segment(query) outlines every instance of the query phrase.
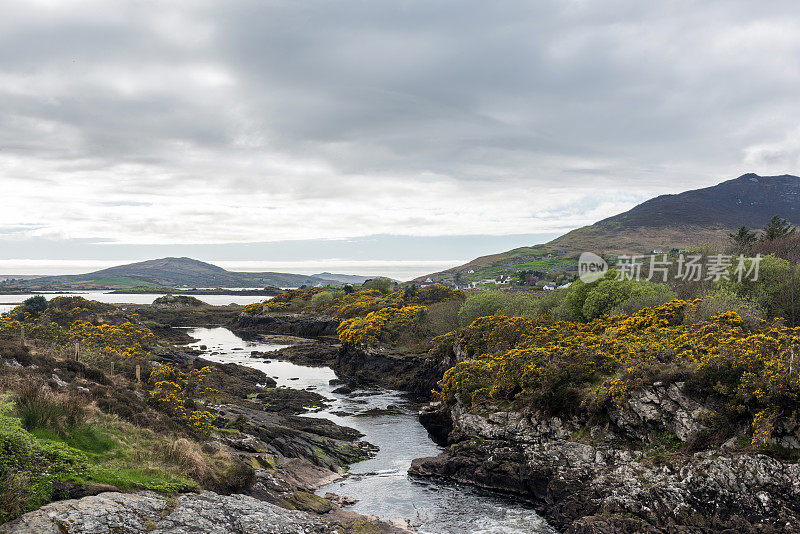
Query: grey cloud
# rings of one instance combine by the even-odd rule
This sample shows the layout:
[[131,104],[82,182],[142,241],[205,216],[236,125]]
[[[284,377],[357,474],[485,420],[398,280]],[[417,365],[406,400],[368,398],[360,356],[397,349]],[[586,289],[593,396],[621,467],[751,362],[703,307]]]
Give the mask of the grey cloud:
[[[375,208],[397,203],[397,232],[434,232],[448,217],[456,194],[462,203],[474,187],[476,197],[493,186],[538,197],[552,195],[558,206],[532,216],[518,232],[573,226],[584,214],[622,198],[629,204],[655,194],[710,184],[746,172],[795,172],[800,162],[800,142],[795,142],[800,90],[800,6],[790,0],[757,5],[747,1],[667,2],[554,0],[545,2],[456,0],[254,2],[232,1],[158,5],[124,1],[41,7],[0,1],[0,105],[0,159],[25,162],[0,168],[0,180],[72,182],[99,197],[73,200],[77,208],[63,217],[65,224],[91,220],[93,208],[130,208],[131,215],[118,215],[121,231],[178,239],[171,217],[176,213],[205,224],[217,217],[218,227],[207,231],[217,239],[259,221],[253,211],[236,217],[234,210],[251,196],[277,221],[323,236],[327,219],[292,220],[279,207],[323,200],[353,203],[345,222],[356,236],[385,216]],[[574,209],[564,209],[563,195],[593,187],[603,190],[593,205],[577,200]],[[487,208],[487,219],[500,220],[508,213],[500,195],[472,199]],[[187,211],[178,204],[192,198],[214,204]],[[55,215],[40,214],[53,228],[60,223]]]

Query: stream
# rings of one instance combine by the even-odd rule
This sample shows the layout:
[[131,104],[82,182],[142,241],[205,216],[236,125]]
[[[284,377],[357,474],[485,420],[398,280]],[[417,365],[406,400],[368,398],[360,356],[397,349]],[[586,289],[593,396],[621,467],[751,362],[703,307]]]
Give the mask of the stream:
[[413,458],[438,455],[442,449],[432,442],[417,418],[419,407],[399,392],[384,389],[356,390],[347,395],[332,392],[339,386],[329,384],[337,376],[331,368],[302,366],[284,361],[249,358],[252,350],[267,352],[277,350],[285,346],[243,340],[225,328],[190,328],[187,333],[200,341],[190,346],[196,348],[203,344],[209,349],[203,358],[223,363],[234,363],[258,369],[275,379],[278,386],[312,390],[332,400],[331,405],[321,411],[305,414],[310,417],[327,418],[338,424],[354,428],[364,434],[364,439],[380,448],[375,457],[350,466],[350,476],[322,487],[316,492],[320,495],[331,492],[359,499],[356,504],[346,508],[355,512],[374,515],[385,520],[403,518],[420,533],[439,534],[479,533],[484,534],[548,534],[556,533],[530,506],[522,502],[468,486],[408,477],[407,472]]

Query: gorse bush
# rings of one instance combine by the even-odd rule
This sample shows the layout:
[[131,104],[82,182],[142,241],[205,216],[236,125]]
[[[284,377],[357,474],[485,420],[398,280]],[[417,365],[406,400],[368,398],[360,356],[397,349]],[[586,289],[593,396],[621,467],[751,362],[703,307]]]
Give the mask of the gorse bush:
[[207,366],[186,372],[171,364],[165,364],[152,368],[148,382],[152,385],[151,402],[169,413],[185,422],[190,428],[204,434],[210,433],[212,414],[206,410],[192,409],[193,398],[213,395],[216,391],[207,386],[207,377],[215,371],[212,366]]
[[124,366],[131,370],[136,363],[145,365],[152,358],[156,340],[152,332],[143,325],[133,324],[129,318],[120,315],[118,310],[112,305],[88,301],[80,297],[56,297],[47,302],[47,308],[34,316],[24,305],[18,306],[8,313],[0,316],[0,337],[17,337],[24,331],[26,338],[46,345],[51,348],[61,348],[74,354],[75,343],[79,345],[81,358],[96,363],[111,361],[118,363],[118,369]]
[[287,291],[268,301],[251,305],[244,309],[250,313],[261,313],[267,311],[279,311],[323,313],[345,319],[362,316],[372,311],[377,311],[386,307],[402,307],[406,305],[426,305],[449,300],[462,300],[467,296],[461,291],[454,291],[440,284],[432,284],[421,288],[411,287],[389,293],[366,284],[360,290],[349,292],[328,288],[306,288]]
[[346,320],[341,323],[337,330],[340,341],[345,345],[356,346],[374,346],[380,344],[396,344],[402,334],[419,325],[424,317],[427,310],[425,306],[405,306],[401,308],[393,308],[389,307],[369,313],[364,317],[358,317]]
[[800,402],[800,375],[793,356],[800,347],[800,329],[763,321],[746,323],[738,313],[727,311],[700,322],[691,319],[704,304],[702,300],[690,302],[676,300],[656,308],[647,308],[629,316],[604,316],[588,323],[558,322],[496,316],[480,318],[463,330],[434,339],[433,354],[457,348],[467,359],[447,371],[439,384],[439,396],[447,403],[461,402],[468,406],[488,401],[514,403],[553,413],[583,413],[596,415],[622,406],[631,391],[675,373],[688,377],[687,384],[701,393],[718,397],[725,407],[721,417],[747,420],[753,425],[755,446],[766,444],[778,417],[791,417]]

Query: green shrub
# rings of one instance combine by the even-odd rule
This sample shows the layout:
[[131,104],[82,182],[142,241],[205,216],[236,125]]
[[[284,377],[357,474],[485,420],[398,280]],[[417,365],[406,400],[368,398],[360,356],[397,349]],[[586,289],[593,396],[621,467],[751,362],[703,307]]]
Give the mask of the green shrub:
[[628,315],[637,312],[646,308],[655,308],[677,298],[676,294],[671,290],[665,286],[658,284],[649,284],[610,310],[609,315]]
[[318,308],[325,306],[333,302],[337,295],[331,291],[322,291],[324,292],[317,293],[312,296],[310,302],[313,307]]
[[[750,279],[751,277],[743,276],[741,282],[735,271],[736,265],[732,266],[729,272],[730,276],[729,280],[720,279],[714,286],[716,290],[735,295],[748,302],[765,313],[769,317],[784,317],[791,325],[800,324],[800,267],[790,264],[787,260],[770,255],[761,258],[757,280]],[[750,268],[750,262],[746,262],[746,268]]]
[[34,318],[39,316],[43,312],[47,309],[48,303],[45,297],[40,295],[38,295],[33,297],[26,299],[23,303],[22,307],[23,311],[29,314]]
[[633,280],[616,280],[616,271],[607,271],[605,278],[587,284],[577,279],[570,287],[565,298],[565,310],[569,315],[568,319],[578,321],[589,321],[603,315],[635,312],[646,307],[651,307],[663,304],[676,298],[676,294],[665,285]]
[[361,290],[365,290],[370,289],[377,290],[384,294],[391,292],[396,285],[394,281],[389,278],[383,277],[378,277],[371,279],[364,282],[361,287]]
[[441,335],[459,328],[459,313],[462,303],[460,300],[453,299],[429,305],[427,313],[424,320],[424,325],[427,335],[434,336]]
[[695,304],[685,315],[684,320],[685,324],[694,324],[710,320],[712,317],[728,311],[736,312],[742,319],[747,328],[755,328],[764,318],[764,312],[750,301],[733,293],[721,290],[717,290],[704,297]]
[[499,313],[506,301],[506,296],[500,291],[482,291],[469,294],[467,298],[458,313],[459,321],[462,326],[469,325],[478,318],[495,315]]

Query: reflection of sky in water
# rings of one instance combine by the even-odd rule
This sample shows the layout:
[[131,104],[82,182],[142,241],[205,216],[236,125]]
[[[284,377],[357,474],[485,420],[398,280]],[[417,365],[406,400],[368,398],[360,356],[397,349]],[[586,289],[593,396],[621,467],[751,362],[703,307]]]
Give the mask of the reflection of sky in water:
[[196,348],[204,344],[208,350],[201,357],[210,360],[225,363],[234,363],[254,368],[263,371],[266,375],[275,379],[279,386],[288,386],[298,389],[304,389],[310,386],[317,388],[317,392],[326,395],[337,386],[330,386],[329,381],[336,378],[334,371],[327,367],[309,367],[296,365],[287,361],[266,360],[259,358],[251,358],[251,351],[267,352],[274,351],[287,346],[283,345],[243,340],[225,328],[190,328],[187,333],[192,337],[201,340],[189,346]]
[[[127,303],[132,304],[150,304],[156,299],[167,293],[153,294],[113,294],[106,292],[95,291],[95,292],[51,293],[40,293],[48,299],[58,296],[79,296],[89,300],[115,304]],[[245,305],[270,299],[272,297],[264,296],[216,295],[193,295],[197,298],[208,304],[219,306],[233,304]],[[35,294],[9,295],[0,294],[0,314],[9,311]]]
[[[263,352],[279,349],[280,345],[244,341],[224,328],[193,328],[187,333],[201,341],[192,346],[206,345],[209,351],[203,356],[208,359],[228,363],[237,363],[259,369],[276,379],[279,385],[302,389],[313,386],[317,392],[334,400],[327,410],[307,415],[330,419],[338,424],[355,428],[365,435],[363,439],[381,448],[375,457],[352,465],[350,469],[352,476],[320,488],[317,492],[322,495],[328,491],[357,498],[360,502],[348,508],[356,512],[374,514],[383,519],[405,518],[422,533],[538,534],[555,532],[529,507],[517,501],[469,487],[408,477],[407,472],[413,458],[438,455],[441,449],[432,442],[417,418],[418,407],[397,392],[382,390],[358,390],[348,396],[331,393],[336,387],[328,383],[336,376],[330,368],[297,366],[291,363],[250,358],[250,351],[257,350]],[[220,352],[211,357],[210,352]]]

